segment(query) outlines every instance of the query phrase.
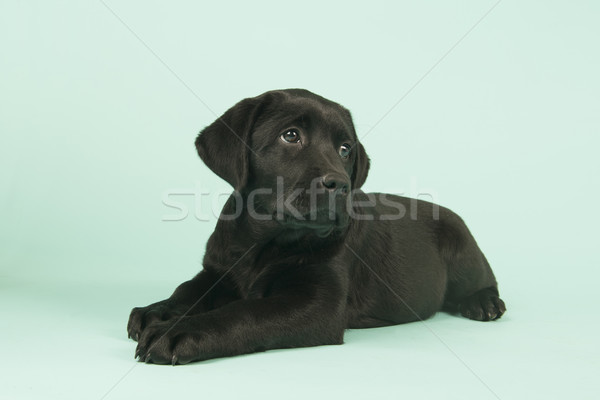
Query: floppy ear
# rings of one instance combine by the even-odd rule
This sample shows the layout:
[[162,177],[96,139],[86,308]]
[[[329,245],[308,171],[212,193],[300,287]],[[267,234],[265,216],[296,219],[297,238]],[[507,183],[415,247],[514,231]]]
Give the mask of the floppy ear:
[[250,147],[250,132],[259,113],[264,95],[242,100],[228,110],[219,118],[210,125],[202,130],[197,137],[195,143],[197,151],[200,157],[211,170],[238,190],[244,187],[248,178]]
[[353,152],[356,153],[356,156],[351,177],[351,189],[360,189],[366,180],[370,166],[370,160],[365,151],[361,143],[359,142],[350,111],[343,107],[341,107],[344,115],[345,115],[348,126],[352,132],[352,135],[356,138],[356,142],[353,148]]
[[354,147],[356,153],[356,157],[352,174],[351,179],[352,189],[359,189],[363,185],[366,180],[370,166],[370,160],[365,151],[361,143],[357,141]]

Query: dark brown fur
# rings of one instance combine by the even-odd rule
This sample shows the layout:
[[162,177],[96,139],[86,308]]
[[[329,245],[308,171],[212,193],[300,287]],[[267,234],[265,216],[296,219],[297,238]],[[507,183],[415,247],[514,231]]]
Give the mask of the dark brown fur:
[[[169,299],[132,311],[128,326],[128,335],[139,342],[136,353],[140,361],[175,364],[279,348],[341,344],[345,328],[366,328],[404,323],[428,318],[444,307],[458,309],[465,317],[485,321],[500,318],[505,310],[490,266],[461,218],[449,210],[427,202],[396,196],[364,193],[359,190],[368,175],[369,160],[357,137],[349,111],[339,105],[305,90],[292,89],[270,92],[240,102],[197,136],[196,145],[199,155],[214,172],[230,183],[236,190],[223,209],[222,216],[235,214],[240,198],[244,203],[237,218],[221,218],[207,244],[203,270],[191,280],[180,285]],[[292,202],[300,215],[285,210],[278,214],[278,200],[291,197],[294,189],[307,189],[313,182],[328,195],[321,195],[313,205],[304,192]],[[282,139],[291,129],[303,140],[292,143]],[[345,144],[351,149],[348,157],[342,157]],[[276,193],[278,178],[282,181],[281,193]],[[273,189],[273,193],[255,193],[264,188]],[[373,206],[368,206],[369,195],[376,199]],[[252,210],[248,203],[252,197],[255,201]],[[255,218],[256,212],[269,218]]]

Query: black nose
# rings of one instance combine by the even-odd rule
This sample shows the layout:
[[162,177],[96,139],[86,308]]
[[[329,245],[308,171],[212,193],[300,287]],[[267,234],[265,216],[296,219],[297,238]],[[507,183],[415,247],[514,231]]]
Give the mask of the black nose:
[[348,193],[349,182],[341,176],[334,174],[327,174],[321,178],[321,182],[323,186],[327,189],[331,191],[336,191],[344,195]]

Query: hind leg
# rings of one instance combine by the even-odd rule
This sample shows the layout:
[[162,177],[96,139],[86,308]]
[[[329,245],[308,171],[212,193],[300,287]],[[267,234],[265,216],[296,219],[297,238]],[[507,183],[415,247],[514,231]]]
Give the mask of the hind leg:
[[506,310],[505,304],[499,296],[496,280],[488,262],[462,220],[454,215],[447,219],[440,221],[439,229],[440,249],[447,266],[448,276],[448,282],[444,305],[446,310],[456,310],[469,319],[481,321],[490,321],[500,318]]
[[499,296],[496,282],[492,272],[482,254],[483,263],[476,265],[463,265],[459,267],[453,266],[449,267],[449,276],[447,292],[445,300],[446,308],[457,310],[465,317],[473,320],[484,321],[489,321],[499,319],[506,312],[506,307],[503,301]]

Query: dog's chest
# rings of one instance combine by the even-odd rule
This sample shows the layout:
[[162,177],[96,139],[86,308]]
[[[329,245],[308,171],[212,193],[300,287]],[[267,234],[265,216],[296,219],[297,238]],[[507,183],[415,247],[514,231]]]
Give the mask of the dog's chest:
[[236,279],[240,297],[245,299],[258,298],[262,298],[268,296],[274,286],[278,285],[279,282],[289,279],[290,275],[294,274],[300,269],[310,268],[310,266],[315,264],[319,258],[319,254],[311,254],[309,251],[305,252],[296,253],[276,248],[265,249],[256,255],[253,263],[242,268],[236,273]]

